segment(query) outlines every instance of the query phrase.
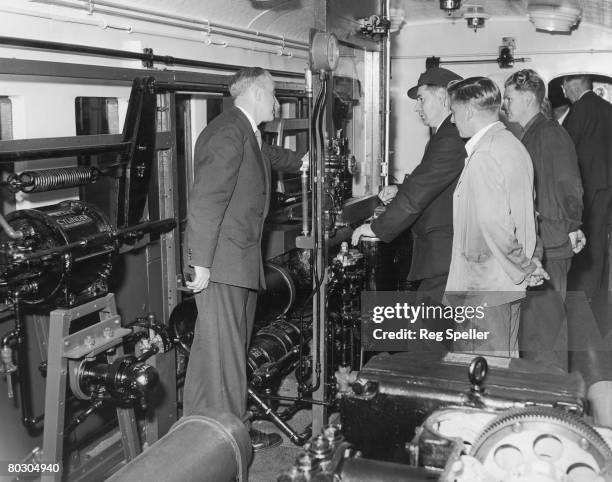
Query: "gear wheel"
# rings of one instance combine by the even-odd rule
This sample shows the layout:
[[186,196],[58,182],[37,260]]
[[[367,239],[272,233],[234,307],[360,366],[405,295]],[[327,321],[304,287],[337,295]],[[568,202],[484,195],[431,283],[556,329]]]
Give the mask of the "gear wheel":
[[580,418],[560,409],[541,407],[529,407],[529,408],[509,410],[487,424],[473,444],[470,455],[479,460],[494,480],[507,482],[530,481],[588,482],[597,480],[607,462],[612,456],[612,450],[597,432]]

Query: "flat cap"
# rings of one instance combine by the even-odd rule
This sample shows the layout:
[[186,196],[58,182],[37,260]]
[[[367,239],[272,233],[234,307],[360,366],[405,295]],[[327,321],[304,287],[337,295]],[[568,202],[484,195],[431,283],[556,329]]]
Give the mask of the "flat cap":
[[416,99],[418,88],[423,85],[432,85],[446,87],[449,82],[456,80],[462,80],[463,78],[450,70],[438,67],[434,67],[427,70],[420,75],[417,85],[408,90],[407,94],[411,99]]

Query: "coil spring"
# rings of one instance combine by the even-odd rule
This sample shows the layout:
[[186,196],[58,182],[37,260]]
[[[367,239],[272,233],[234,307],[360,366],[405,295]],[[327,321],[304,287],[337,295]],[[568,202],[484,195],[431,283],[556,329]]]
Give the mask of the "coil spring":
[[70,167],[33,171],[26,171],[14,176],[9,181],[16,189],[28,193],[43,192],[72,187],[80,186],[92,183],[96,181],[100,173],[98,169],[94,167]]

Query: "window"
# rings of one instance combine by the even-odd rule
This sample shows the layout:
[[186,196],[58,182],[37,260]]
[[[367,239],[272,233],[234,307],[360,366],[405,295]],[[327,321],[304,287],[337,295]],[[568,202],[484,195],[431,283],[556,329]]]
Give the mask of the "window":
[[[112,97],[76,97],[75,102],[76,136],[86,135],[119,134],[119,123],[118,100]],[[113,198],[118,188],[118,181],[111,177],[102,176],[94,183],[79,187],[79,199],[96,205],[113,220],[112,211],[115,202]],[[114,163],[116,159],[117,153],[108,153],[98,155],[78,156],[78,166],[96,166],[102,169],[107,165]]]

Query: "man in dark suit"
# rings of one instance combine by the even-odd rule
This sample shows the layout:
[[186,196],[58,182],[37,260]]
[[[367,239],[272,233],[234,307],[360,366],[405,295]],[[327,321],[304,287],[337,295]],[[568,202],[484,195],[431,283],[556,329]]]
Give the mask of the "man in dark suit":
[[[607,229],[608,217],[612,195],[612,105],[592,91],[592,81],[588,75],[565,76],[562,86],[566,96],[572,104],[571,108],[563,123],[575,144],[584,191],[584,203],[583,224],[587,242],[585,249],[574,259],[568,280],[569,290],[584,291],[589,299],[595,296],[602,287],[607,251]],[[606,335],[607,329],[601,331]]]
[[[195,148],[195,180],[190,192],[186,236],[189,264],[194,269],[194,279],[185,285],[196,293],[198,315],[184,389],[184,415],[199,413],[208,408],[217,408],[243,418],[246,412],[247,394],[246,355],[252,332],[258,289],[264,285],[261,245],[263,225],[269,206],[272,169],[297,172],[302,165],[301,157],[291,151],[261,143],[261,135],[257,127],[261,122],[272,121],[277,104],[274,94],[274,81],[268,72],[260,68],[250,68],[239,71],[231,79],[228,87],[236,105],[214,119],[198,137]],[[265,434],[251,429],[252,442],[255,449],[278,445],[281,440],[279,434]]]
[[443,68],[431,68],[420,75],[417,85],[408,90],[408,96],[417,101],[415,109],[424,124],[435,130],[427,145],[421,162],[397,189],[393,187],[384,189],[380,196],[384,203],[392,198],[385,212],[371,223],[360,226],[353,232],[352,241],[356,245],[361,236],[375,236],[389,243],[405,229],[411,228],[414,240],[411,267],[408,277],[410,281],[421,281],[418,291],[429,294],[433,302],[441,302],[443,295],[450,264],[453,233],[453,193],[458,178],[463,168],[466,155],[464,143],[450,117],[450,105],[446,89],[449,82],[462,79],[458,74]]

